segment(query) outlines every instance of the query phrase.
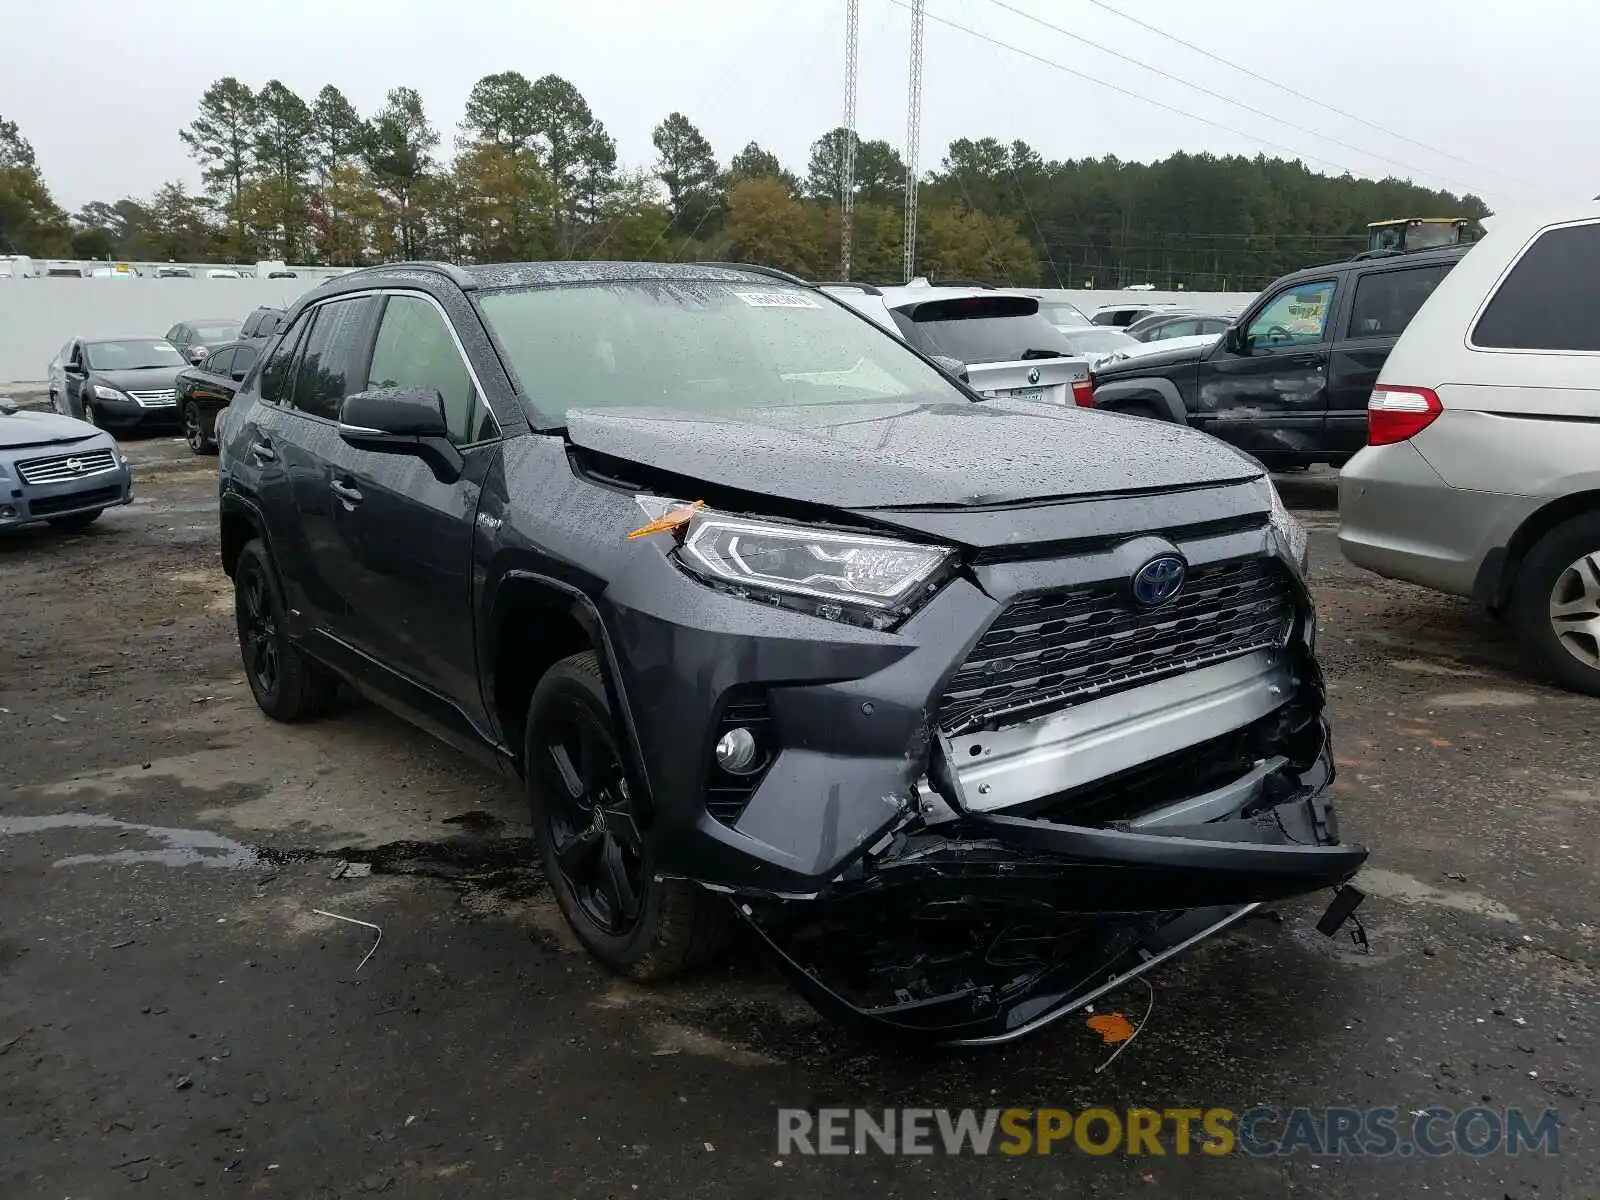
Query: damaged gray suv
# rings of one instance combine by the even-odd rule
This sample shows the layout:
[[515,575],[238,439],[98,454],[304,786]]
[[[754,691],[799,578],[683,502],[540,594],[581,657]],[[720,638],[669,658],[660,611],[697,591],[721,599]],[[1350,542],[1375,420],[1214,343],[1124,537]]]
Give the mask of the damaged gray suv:
[[1367,852],[1340,842],[1328,793],[1333,770],[1300,530],[1257,463],[1205,434],[1115,414],[977,395],[895,337],[804,281],[755,267],[550,262],[463,268],[421,263],[361,269],[319,286],[296,304],[232,404],[224,429],[221,530],[247,676],[261,709],[280,721],[324,713],[340,678],[521,781],[551,889],[580,940],[609,968],[636,978],[661,978],[706,959],[741,922],[824,1012],[873,1028],[966,1044],[1008,1040],[1040,1027],[1269,903],[1345,884]]

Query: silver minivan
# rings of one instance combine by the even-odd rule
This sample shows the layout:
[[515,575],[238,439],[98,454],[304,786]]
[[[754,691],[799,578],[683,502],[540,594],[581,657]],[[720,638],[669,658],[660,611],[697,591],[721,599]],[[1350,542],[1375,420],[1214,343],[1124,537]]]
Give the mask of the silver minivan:
[[1425,302],[1389,355],[1369,402],[1369,444],[1346,465],[1340,479],[1340,546],[1348,559],[1381,575],[1472,598],[1512,627],[1534,664],[1569,688],[1600,696],[1600,204],[1586,204],[1555,212],[1496,215],[1487,232]]

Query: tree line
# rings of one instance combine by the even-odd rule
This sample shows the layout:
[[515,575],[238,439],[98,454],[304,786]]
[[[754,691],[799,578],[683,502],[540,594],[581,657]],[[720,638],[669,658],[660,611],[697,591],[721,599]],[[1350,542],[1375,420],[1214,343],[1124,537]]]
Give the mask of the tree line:
[[[414,88],[394,87],[376,112],[366,117],[331,83],[308,101],[276,79],[257,90],[230,76],[206,88],[193,121],[177,135],[201,168],[202,192],[169,181],[148,198],[90,202],[69,216],[52,199],[29,144],[15,124],[0,120],[0,250],[43,257],[248,262],[264,259],[342,266],[418,257],[470,262],[571,258],[752,260],[815,278],[838,277],[845,160],[852,135],[840,127],[821,134],[800,173],[753,141],[724,163],[689,117],[673,111],[653,130],[654,162],[633,169],[619,163],[615,141],[571,81],[505,70],[475,83],[448,148]],[[1314,261],[1343,257],[1362,246],[1367,221],[1410,215],[1487,215],[1481,199],[1426,189],[1405,180],[1322,176],[1297,160],[1181,153],[1148,165],[1109,157],[1048,161],[1025,142],[960,138],[919,182],[918,271],[929,276],[1060,287],[1115,287],[1148,282],[1167,289],[1248,290]],[[886,141],[856,139],[853,202],[854,278],[900,282],[906,168],[898,150]]]

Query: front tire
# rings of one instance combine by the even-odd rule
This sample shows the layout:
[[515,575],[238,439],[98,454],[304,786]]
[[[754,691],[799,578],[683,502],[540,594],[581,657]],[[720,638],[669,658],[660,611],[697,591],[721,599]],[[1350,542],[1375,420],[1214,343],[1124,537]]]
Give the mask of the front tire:
[[644,833],[640,807],[629,791],[623,764],[624,743],[611,713],[596,654],[587,651],[558,661],[538,682],[529,706],[524,736],[524,771],[535,840],[551,889],[570,927],[593,956],[611,971],[638,981],[669,978],[710,959],[726,942],[733,914],[726,900],[691,883],[655,879],[651,845]]
[[274,571],[261,540],[255,539],[243,546],[234,570],[236,625],[247,679],[258,706],[271,719],[289,723],[321,716],[332,706],[338,687],[337,677],[302,651],[288,636],[282,599]]
[[1520,643],[1546,673],[1567,689],[1600,696],[1600,513],[1586,513],[1568,520],[1546,533],[1531,549],[1520,566],[1513,589],[1510,617]]

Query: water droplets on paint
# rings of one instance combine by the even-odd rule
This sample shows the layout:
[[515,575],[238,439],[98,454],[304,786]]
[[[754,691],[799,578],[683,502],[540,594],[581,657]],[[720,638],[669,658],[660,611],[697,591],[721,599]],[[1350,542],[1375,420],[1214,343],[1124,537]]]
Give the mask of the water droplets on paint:
[[34,816],[0,816],[0,837],[17,836],[66,829],[106,829],[128,834],[141,834],[159,845],[149,848],[125,848],[103,853],[76,854],[57,859],[52,866],[153,863],[174,867],[201,865],[215,868],[240,869],[259,866],[262,860],[258,852],[241,843],[211,832],[146,825],[91,813],[77,812]]

